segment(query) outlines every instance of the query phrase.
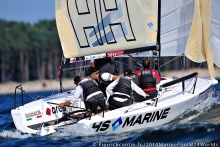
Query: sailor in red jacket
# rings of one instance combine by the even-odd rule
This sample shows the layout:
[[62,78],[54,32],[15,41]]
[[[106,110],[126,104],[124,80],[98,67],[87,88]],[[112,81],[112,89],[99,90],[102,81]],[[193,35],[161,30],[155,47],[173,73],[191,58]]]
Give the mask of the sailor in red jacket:
[[[139,70],[138,70],[134,73],[140,77],[139,82],[140,85],[139,85],[146,94],[150,95],[149,99],[150,98],[152,98],[157,97],[158,93],[158,91],[156,89],[156,84],[160,83],[161,79],[160,75],[158,74],[156,70],[150,69],[150,61],[148,59],[144,59],[142,65],[143,65],[143,69]],[[143,100],[145,100],[144,98]]]

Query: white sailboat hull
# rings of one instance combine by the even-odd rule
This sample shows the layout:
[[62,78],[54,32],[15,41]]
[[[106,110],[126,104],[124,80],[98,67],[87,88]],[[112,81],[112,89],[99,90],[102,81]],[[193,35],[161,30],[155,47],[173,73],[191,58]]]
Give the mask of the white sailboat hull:
[[[192,89],[194,82],[191,80],[185,81],[186,89],[182,92],[182,84],[177,84],[162,90],[159,94],[160,95],[156,106],[156,101],[149,100],[141,102],[136,102],[135,104],[108,112],[103,115],[99,114],[90,118],[86,118],[81,120],[76,123],[83,124],[87,130],[86,132],[89,134],[106,133],[118,133],[136,130],[139,129],[145,129],[161,125],[168,123],[186,111],[192,109],[201,102],[208,97],[209,94],[212,90],[213,85],[217,84],[217,80],[198,78],[197,81],[194,94],[188,90]],[[48,104],[48,102],[59,103],[69,99],[71,94],[66,93],[56,95],[43,99],[29,103],[15,109],[11,110],[11,112],[16,128],[22,132],[43,135],[45,135],[56,132],[50,127],[41,127],[43,123],[53,121],[58,119],[63,116],[63,110],[56,105],[52,104]],[[69,120],[69,121],[62,122],[54,126],[55,129],[65,125],[72,124],[73,122]],[[84,102],[80,101],[74,106],[82,106]],[[160,85],[167,82],[173,79],[166,79],[161,82]],[[66,108],[66,112],[75,111],[72,109]]]

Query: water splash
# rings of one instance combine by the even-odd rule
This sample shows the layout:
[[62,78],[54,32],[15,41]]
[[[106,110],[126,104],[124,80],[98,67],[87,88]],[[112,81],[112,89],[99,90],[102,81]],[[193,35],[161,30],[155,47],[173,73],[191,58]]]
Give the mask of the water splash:
[[73,124],[75,125],[70,125],[59,128],[57,132],[51,135],[52,136],[60,137],[71,136],[89,136],[93,133],[92,132],[85,124]]
[[[181,115],[170,123],[173,124],[190,124],[200,122],[208,122],[211,118],[207,116],[207,113],[212,113],[212,111],[215,111],[215,106],[220,104],[220,101],[218,100],[220,95],[216,94],[216,91],[213,91],[209,93],[207,98],[203,101],[197,105],[192,109],[186,111]],[[212,117],[216,117],[213,113]],[[206,117],[204,117],[205,115]]]
[[30,137],[33,137],[33,135],[29,134],[24,134],[17,130],[15,131],[5,130],[1,132],[0,133],[0,137],[6,139],[14,138],[18,139],[22,139]]
[[203,101],[194,108],[194,110],[201,111],[206,109],[206,110],[210,109],[213,105],[218,103],[218,101],[217,97],[214,96],[214,91],[210,93],[209,94],[208,98]]

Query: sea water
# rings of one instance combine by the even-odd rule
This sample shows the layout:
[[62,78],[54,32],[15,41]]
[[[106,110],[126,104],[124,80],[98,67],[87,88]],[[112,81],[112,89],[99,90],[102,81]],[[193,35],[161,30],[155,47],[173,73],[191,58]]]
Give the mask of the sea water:
[[[1,115],[0,124],[0,147],[7,146],[25,146],[29,147],[34,146],[40,146],[44,147],[49,146],[75,146],[79,147],[84,146],[102,147],[119,146],[117,147],[124,146],[162,146],[160,147],[169,146],[181,146],[185,147],[194,146],[220,146],[220,84],[215,86],[215,90],[210,93],[208,98],[198,106],[194,110],[186,112],[168,124],[163,125],[145,130],[139,130],[118,134],[111,134],[89,135],[85,136],[83,130],[84,126],[75,124],[65,129],[59,131],[51,135],[45,136],[40,136],[28,134],[24,134],[17,130],[16,129],[11,116],[10,112],[14,107],[13,100],[14,102],[14,94],[0,95],[0,117]],[[25,93],[25,103],[33,101],[34,97],[40,96],[41,97],[51,95],[51,92],[46,92],[42,93]],[[21,95],[18,95],[17,102],[21,104]]]

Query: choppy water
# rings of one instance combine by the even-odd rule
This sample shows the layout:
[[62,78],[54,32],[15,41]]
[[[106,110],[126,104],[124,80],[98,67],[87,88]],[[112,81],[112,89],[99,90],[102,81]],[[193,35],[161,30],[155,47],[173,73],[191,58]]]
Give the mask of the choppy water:
[[[43,136],[45,137],[35,135],[35,136],[28,134],[22,134],[21,132],[17,131],[11,117],[10,111],[14,106],[13,99],[14,101],[14,94],[4,95],[0,95],[0,117],[1,115],[0,124],[0,147],[5,146],[29,146],[27,147],[36,146],[95,146],[99,147],[120,146],[188,146],[220,146],[220,85],[217,85],[214,92],[205,101],[192,111],[187,112],[168,124],[146,130],[141,130],[130,132],[118,134],[106,134],[102,135],[82,136],[83,132],[80,132],[82,126],[76,125],[71,126],[67,129],[48,136]],[[26,95],[25,96],[26,100],[25,103],[34,100]],[[29,94],[35,97],[41,93],[33,93]],[[52,94],[48,92],[43,94],[44,96]],[[21,103],[20,96],[17,101]]]

